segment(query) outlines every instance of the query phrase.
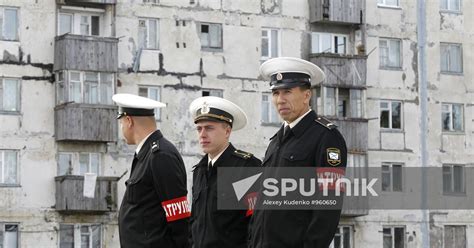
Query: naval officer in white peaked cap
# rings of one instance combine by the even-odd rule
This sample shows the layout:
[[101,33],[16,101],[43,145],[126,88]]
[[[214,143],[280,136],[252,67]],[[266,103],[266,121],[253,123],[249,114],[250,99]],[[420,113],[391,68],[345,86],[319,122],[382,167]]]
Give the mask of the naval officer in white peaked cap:
[[126,189],[119,212],[119,229],[121,248],[146,247],[161,247],[184,248],[190,247],[189,240],[189,223],[190,211],[187,199],[186,174],[185,167],[181,156],[175,146],[167,140],[157,128],[153,109],[167,106],[163,103],[150,99],[130,94],[115,94],[112,99],[119,107],[118,118],[121,124],[122,133],[126,140],[127,144],[137,145],[130,173],[130,177],[126,182]]

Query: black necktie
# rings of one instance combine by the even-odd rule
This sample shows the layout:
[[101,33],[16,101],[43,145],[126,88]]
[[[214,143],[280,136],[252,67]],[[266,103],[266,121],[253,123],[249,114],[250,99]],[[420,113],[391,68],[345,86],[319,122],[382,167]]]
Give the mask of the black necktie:
[[130,175],[132,173],[138,160],[137,154],[135,151],[133,160],[132,165],[131,172]]
[[289,125],[286,125],[284,129],[284,132],[283,137],[286,137],[289,133],[291,129]]

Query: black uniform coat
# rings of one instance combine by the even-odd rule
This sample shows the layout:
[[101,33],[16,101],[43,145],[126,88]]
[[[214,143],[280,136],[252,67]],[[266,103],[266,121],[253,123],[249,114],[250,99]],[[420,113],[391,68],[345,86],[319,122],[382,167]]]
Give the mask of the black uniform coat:
[[[263,162],[263,167],[305,167],[309,166],[328,167],[346,167],[347,153],[345,142],[339,131],[333,126],[326,126],[331,123],[324,119],[318,119],[314,111],[310,111],[288,134],[283,137],[283,127],[272,137]],[[250,231],[250,242],[249,247],[254,248],[326,248],[330,245],[333,238],[340,219],[340,210],[261,210],[255,209],[252,217]],[[340,155],[338,162],[328,157],[328,151],[338,151]]]
[[217,167],[224,167],[261,167],[261,161],[256,158],[251,154],[237,150],[230,144],[208,171],[208,155],[205,155],[199,163],[195,167],[193,173],[193,193],[191,223],[193,246],[195,248],[242,248],[247,247],[248,233],[248,223],[250,218],[247,214],[247,210],[217,210]]
[[[190,247],[188,238],[189,232],[189,207],[186,200],[187,193],[186,182],[186,174],[183,160],[174,145],[164,138],[161,132],[157,130],[148,137],[138,154],[133,161],[130,177],[126,182],[126,189],[119,213],[119,229],[121,248],[141,247],[152,248],[175,248]],[[175,203],[170,205],[167,203]]]

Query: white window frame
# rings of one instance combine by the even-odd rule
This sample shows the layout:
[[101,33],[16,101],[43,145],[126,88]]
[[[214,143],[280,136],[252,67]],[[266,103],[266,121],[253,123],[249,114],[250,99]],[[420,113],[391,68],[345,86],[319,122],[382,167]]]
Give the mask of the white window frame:
[[[201,50],[216,51],[222,51],[223,49],[223,24],[219,23],[199,22],[198,25],[199,37],[201,44]],[[220,34],[218,34],[219,40],[218,39],[219,46],[212,46],[211,44],[212,42],[211,27],[215,26],[219,28],[217,29],[220,30]],[[203,45],[201,41],[202,37],[202,25],[208,25],[208,44],[207,46]]]
[[[162,87],[160,86],[155,86],[139,85],[138,88],[138,93],[140,93],[140,89],[146,89],[147,93],[146,97],[157,101],[162,102]],[[161,121],[161,108],[155,108],[154,113],[155,113],[154,116],[156,121]],[[151,93],[150,90],[156,90],[157,92],[157,99],[153,98]]]
[[347,156],[347,168],[349,168],[346,172],[346,177],[350,179],[353,178],[361,178],[365,177],[366,174],[365,169],[367,165],[367,155],[365,154],[353,153],[348,153]]
[[[280,57],[281,51],[281,33],[280,29],[270,28],[262,28],[261,33],[262,33],[261,37],[261,60],[266,60],[272,58]],[[268,40],[268,44],[267,51],[268,56],[264,56],[262,55],[263,51],[263,40]],[[272,47],[274,43],[276,43],[277,49],[276,54],[272,54]],[[272,37],[273,37],[272,32],[277,32],[276,37],[277,41],[274,41]],[[263,34],[264,30],[267,34],[265,37]]]
[[[223,98],[224,90],[220,89],[203,88],[202,91],[202,96],[213,96]],[[206,91],[207,93],[207,94],[205,93]]]
[[[404,177],[405,179],[404,170],[404,165],[403,163],[395,162],[384,162],[382,163],[381,172],[381,190],[384,192],[403,192],[404,190]],[[383,176],[386,171],[383,169],[388,167],[389,169],[388,173],[389,175],[390,181],[389,188],[387,189],[383,189]],[[395,179],[394,166],[395,168],[395,166],[400,168],[400,177],[399,179]],[[394,189],[394,182],[395,180],[400,181],[400,189]]]
[[[403,130],[404,126],[404,118],[403,107],[403,103],[402,101],[394,100],[380,100],[379,105],[379,125],[382,130]],[[395,103],[400,103],[400,128],[395,128],[393,127],[392,110],[392,104]],[[389,127],[382,127],[380,123],[381,119],[381,114],[383,110],[388,110],[389,112]],[[388,103],[388,107],[386,108],[382,108],[381,105],[383,103]]]
[[396,8],[400,8],[400,0],[397,0],[397,1],[396,5],[387,4],[387,0],[378,0],[377,3],[378,6],[381,7],[387,7]]
[[[19,113],[21,110],[21,80],[17,78],[1,78],[0,76],[0,113]],[[4,82],[7,80],[16,81],[16,87],[15,106],[16,110],[5,110],[5,109],[4,105],[6,100],[5,93],[5,87],[6,83]]]
[[[464,131],[464,108],[463,104],[447,103],[442,103],[441,108],[441,127],[443,132],[456,132],[463,133]],[[454,108],[455,106],[459,106],[461,110],[461,117],[460,115],[461,123],[461,129],[458,129],[460,130],[454,128]],[[443,121],[443,114],[445,114],[445,113],[449,115],[449,120],[450,118],[449,125],[449,129],[444,129]],[[444,111],[444,107],[448,107],[449,109],[448,111]]]
[[[114,88],[116,76],[115,73],[96,72],[88,71],[83,71],[65,70],[56,74],[56,76],[59,80],[59,73],[63,73],[63,81],[57,81],[56,88],[56,100],[57,104],[61,104],[69,102],[74,102],[79,103],[99,105],[113,105],[111,97],[114,93],[115,89]],[[97,89],[97,103],[86,103],[85,94],[85,83],[86,73],[97,73],[98,84]],[[104,94],[102,93],[103,88],[103,84],[102,80],[103,74],[111,76],[110,89],[110,97],[106,97],[106,99],[102,99]],[[80,83],[80,93],[78,102],[74,101],[74,91],[71,90],[72,82]],[[72,81],[72,73],[79,73],[80,81]],[[60,91],[63,90],[62,96],[67,99],[60,99]]]
[[[464,67],[463,62],[463,48],[461,43],[449,43],[441,42],[440,45],[440,69],[441,73],[454,74],[462,74],[463,72]],[[452,51],[451,51],[454,47],[459,48],[459,52],[460,56],[459,61],[460,66],[459,70],[455,70],[453,67],[450,55],[451,55]],[[447,60],[447,67],[449,68],[442,68],[443,66],[443,59]],[[446,52],[446,57],[443,53],[443,51]]]
[[[398,69],[402,68],[403,64],[403,43],[401,39],[393,38],[379,38],[379,67],[382,69]],[[391,58],[391,52],[393,49],[391,41],[396,41],[399,45],[399,52],[398,57],[399,65],[392,65],[390,64]],[[387,62],[386,65],[384,61],[382,58],[382,47],[380,42],[385,41],[387,45]]]
[[[104,15],[103,15],[102,11],[90,11],[92,12],[84,11],[79,12],[68,10],[62,10],[58,12],[57,19],[57,35],[63,35],[63,33],[60,33],[61,15],[72,15],[71,22],[71,32],[68,32],[71,34],[87,36],[102,36],[102,23],[104,19]],[[89,26],[87,34],[82,34],[81,31],[82,18],[83,16],[87,17]],[[98,34],[92,34],[92,16],[98,17]]]
[[104,234],[103,225],[98,223],[83,223],[79,224],[67,223],[60,223],[58,234],[58,248],[61,244],[61,226],[71,226],[73,229],[73,236],[74,248],[81,248],[82,246],[82,232],[81,228],[84,227],[88,227],[89,231],[89,241],[88,248],[92,248],[92,229],[91,231],[92,226],[99,226],[99,239],[100,243],[99,247],[102,247],[103,245]]
[[[322,115],[335,117],[349,119],[353,118],[355,119],[360,118],[364,118],[365,114],[364,113],[364,90],[356,88],[350,88],[328,87],[325,86],[320,89],[322,107],[318,106],[316,107],[319,113],[322,109]],[[339,116],[339,89],[344,89],[349,91],[349,97],[348,108],[346,112],[346,116]],[[355,90],[360,92],[360,101],[353,98]],[[334,90],[334,98],[329,98],[327,94],[328,94],[329,90]],[[317,97],[316,92],[318,90],[318,86],[312,89],[313,95],[312,97]],[[353,106],[354,102],[359,103],[357,109]],[[353,114],[354,110],[359,110],[360,114],[354,113]],[[333,106],[334,111],[330,111],[329,106]],[[313,99],[313,104],[315,103]]]
[[[440,10],[443,12],[453,12],[460,13],[463,7],[462,0],[440,0]],[[441,3],[444,1],[446,1],[446,8],[443,8],[443,4]],[[458,6],[455,5],[454,1],[458,1],[459,2]],[[458,7],[458,9],[455,8]]]
[[[461,164],[443,164],[442,167],[442,176],[443,190],[443,194],[448,195],[466,195],[466,190],[467,192],[466,185],[466,169],[465,165]],[[454,170],[455,166],[457,168],[461,168],[462,175],[461,176],[461,187],[462,187],[461,191],[455,191],[455,182],[459,182],[455,180]],[[450,187],[449,191],[445,191],[445,182],[444,178],[445,174],[444,169],[448,167],[449,171],[448,175],[450,178],[450,183],[449,187]]]
[[[18,7],[0,6],[0,14],[1,26],[2,24],[0,31],[0,40],[7,41],[19,41],[19,33],[20,19],[19,14],[20,16],[20,10]],[[15,10],[16,12],[16,17],[15,24],[16,22],[15,32],[15,36],[13,39],[9,39],[5,37],[4,31],[6,27],[5,14],[5,10]]]
[[[140,39],[140,28],[141,22],[145,23],[146,34],[145,41],[145,47],[142,47],[142,49],[149,50],[159,50],[160,48],[160,19],[156,18],[139,18],[138,39],[139,41]],[[151,44],[151,40],[150,39],[151,35],[150,24],[151,21],[154,21],[156,24],[155,44]]]
[[[337,238],[341,239],[340,240],[340,244],[339,248],[352,248],[354,247],[353,240],[353,226],[349,225],[339,225],[338,228],[339,233],[337,231],[329,247],[330,248],[334,248],[334,240]],[[345,228],[349,228],[349,245],[347,246],[344,245],[344,230]]]
[[[20,179],[19,181],[20,175],[20,162],[19,151],[17,150],[13,150],[4,149],[0,150],[0,168],[1,172],[0,179],[0,187],[7,186],[19,186],[20,184]],[[11,183],[6,183],[5,180],[5,174],[6,170],[5,161],[5,152],[13,152],[16,158],[16,163],[15,167],[16,171],[16,175],[15,182]]]
[[[396,248],[395,243],[395,229],[398,228],[402,228],[403,230],[403,248],[406,248],[407,246],[407,242],[406,227],[404,226],[390,226],[386,225],[388,226],[383,226],[383,229],[390,229],[391,233],[390,236],[391,234],[392,241],[391,248]],[[382,230],[382,235],[383,239],[385,236],[385,234]]]
[[159,0],[143,0],[143,3],[148,4],[158,4],[159,2]]
[[[2,233],[2,235],[0,235],[0,245],[2,245],[2,247],[9,248],[16,248],[21,247],[20,244],[20,223],[4,222],[0,222],[0,233]],[[7,225],[17,226],[16,227],[16,247],[6,246],[5,234],[5,230]]]
[[[96,155],[98,156],[98,176],[102,176],[102,167],[103,153],[97,152],[59,152],[57,158],[57,174],[58,176],[69,175],[80,175],[82,176],[81,172],[81,168],[80,159],[81,155],[89,155],[88,173],[89,172],[91,172],[91,156]],[[66,173],[67,174],[61,174],[60,171],[61,166],[60,163],[60,158],[59,160],[60,155],[65,155],[70,156],[71,159],[70,164],[70,169],[69,167]]]
[[[349,36],[345,34],[334,33],[312,32],[311,35],[311,52],[314,53],[332,53],[345,55],[349,54]],[[345,40],[344,45],[344,51],[338,51],[338,47],[334,46],[336,39],[340,39],[338,38],[342,38]],[[330,42],[330,50],[328,51],[323,51],[323,45],[324,41],[323,37],[326,37],[329,36]],[[316,43],[318,47],[316,49]],[[317,39],[317,44],[316,42]]]
[[[261,123],[264,124],[270,124],[281,125],[282,121],[277,111],[272,102],[272,93],[262,93],[261,102]],[[267,116],[264,116],[264,105],[266,105],[268,109],[267,113]],[[267,97],[267,101],[264,101],[264,97]],[[267,119],[268,121],[264,120]]]
[[443,248],[452,248],[459,247],[455,245],[457,244],[455,237],[456,237],[456,234],[453,235],[454,239],[454,244],[452,244],[449,246],[446,245],[446,229],[447,227],[452,228],[453,231],[457,231],[454,229],[457,228],[462,227],[462,228],[464,231],[464,241],[466,242],[466,246],[468,241],[467,238],[468,238],[467,235],[468,235],[467,230],[467,226],[465,225],[444,225],[443,228]]

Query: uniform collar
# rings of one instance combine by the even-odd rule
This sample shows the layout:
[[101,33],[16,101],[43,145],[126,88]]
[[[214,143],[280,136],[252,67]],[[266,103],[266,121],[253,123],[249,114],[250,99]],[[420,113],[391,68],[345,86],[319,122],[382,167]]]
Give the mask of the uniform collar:
[[147,137],[149,138],[144,139],[145,141],[142,146],[138,154],[137,155],[138,159],[140,160],[146,155],[149,150],[148,148],[150,148],[152,143],[155,141],[157,141],[163,137],[163,136],[160,130],[156,130]]
[[295,137],[300,137],[315,121],[316,117],[316,113],[312,110],[311,110],[307,112],[303,117],[291,130]]
[[211,163],[212,161],[212,165],[214,165],[221,155],[226,151],[230,144],[229,142],[226,147],[216,156],[211,160],[208,154],[208,165],[210,161]]
[[284,124],[285,128],[288,124],[292,130],[306,115],[307,115],[313,110],[309,109],[308,111],[299,117],[294,121],[291,123],[287,123],[285,120]]
[[143,139],[142,140],[137,146],[136,150],[135,151],[136,154],[140,154],[139,153],[142,147],[147,139],[153,132],[152,132],[149,134]]
[[[229,145],[215,161],[213,161],[213,167],[217,166],[215,165],[220,165],[222,160],[223,161],[226,160],[231,154],[232,153],[236,150],[233,145],[229,142]],[[207,154],[206,154],[195,167],[199,167],[204,166],[202,167],[207,167],[209,160],[209,158]]]

